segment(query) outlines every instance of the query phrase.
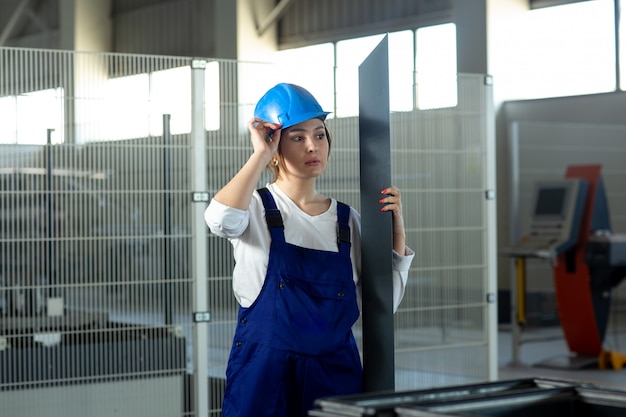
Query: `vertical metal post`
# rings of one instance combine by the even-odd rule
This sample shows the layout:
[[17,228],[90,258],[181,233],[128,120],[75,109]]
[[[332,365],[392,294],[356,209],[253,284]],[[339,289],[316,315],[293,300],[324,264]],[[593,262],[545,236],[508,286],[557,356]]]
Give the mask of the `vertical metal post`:
[[615,33],[614,37],[615,41],[615,63],[616,85],[615,91],[619,92],[621,87],[621,72],[620,51],[621,47],[620,43],[621,33],[620,27],[621,17],[621,13],[620,0],[614,0],[614,23]]
[[164,233],[163,244],[163,270],[164,276],[163,293],[164,315],[165,324],[169,325],[173,323],[172,314],[172,303],[171,264],[170,260],[171,252],[170,248],[171,242],[171,145],[171,136],[170,125],[171,115],[163,114],[163,210]]
[[[205,190],[207,186],[207,163],[205,137],[206,139],[204,113],[205,81],[206,60],[194,59],[191,64],[192,111],[191,130],[191,169],[190,173],[193,190]],[[193,291],[193,312],[203,312],[208,310],[207,289],[207,231],[204,219],[205,204],[192,203],[192,253],[194,290]],[[209,408],[208,365],[208,322],[202,321],[194,324],[194,344],[193,348],[194,356],[194,389],[195,415],[199,417],[208,416]]]
[[384,38],[359,67],[359,118],[360,140],[360,180],[362,231],[362,303],[364,388],[366,392],[395,389],[394,331],[392,265],[392,221],[390,213],[381,212],[381,207],[378,202],[382,196],[381,191],[391,185],[390,111],[389,99],[388,36]]
[[497,254],[498,250],[497,237],[497,196],[496,153],[495,112],[493,97],[493,79],[489,74],[483,77],[485,135],[484,147],[485,159],[485,181],[486,185],[485,202],[485,214],[486,244],[487,248],[486,257],[487,270],[485,274],[486,280],[485,286],[486,290],[486,299],[485,320],[487,340],[487,352],[488,376],[489,380],[498,380],[498,349],[497,282],[498,259]]
[[[520,239],[520,221],[519,208],[521,199],[520,195],[519,150],[519,122],[513,122],[509,127],[509,136],[510,140],[509,145],[510,153],[509,157],[510,169],[510,210],[510,236],[509,243],[512,244]],[[515,261],[512,258],[509,262],[510,286],[510,312],[511,334],[511,352],[512,356],[511,363],[512,367],[521,365],[521,329],[517,319],[518,303],[518,279]]]
[[[54,235],[54,227],[55,207],[53,188],[53,168],[52,145],[52,134],[55,129],[47,129],[46,156],[46,170],[47,188],[46,209],[47,217],[46,264],[45,278],[48,282],[39,282],[36,274],[32,285],[37,289],[30,292],[30,306],[33,313],[37,311],[37,301],[36,293],[39,291],[38,286],[43,285],[45,289],[44,299],[50,296],[50,289],[55,283],[53,278],[54,270],[53,260],[55,260],[55,256],[53,243]],[[49,287],[45,287],[46,283]]]

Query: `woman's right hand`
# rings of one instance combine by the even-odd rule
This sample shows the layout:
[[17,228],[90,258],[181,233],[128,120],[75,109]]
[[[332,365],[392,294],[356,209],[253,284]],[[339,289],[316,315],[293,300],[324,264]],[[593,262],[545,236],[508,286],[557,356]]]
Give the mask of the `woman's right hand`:
[[263,172],[275,153],[277,152],[280,139],[281,125],[267,122],[257,118],[253,118],[248,122],[254,152],[235,175],[221,190],[217,192],[213,198],[217,201],[225,205],[242,210],[248,210],[252,196],[255,190]]
[[249,121],[248,125],[251,136],[252,144],[255,152],[269,153],[269,159],[276,153],[280,140],[281,126],[283,125],[263,121],[262,119],[257,118],[253,118]]

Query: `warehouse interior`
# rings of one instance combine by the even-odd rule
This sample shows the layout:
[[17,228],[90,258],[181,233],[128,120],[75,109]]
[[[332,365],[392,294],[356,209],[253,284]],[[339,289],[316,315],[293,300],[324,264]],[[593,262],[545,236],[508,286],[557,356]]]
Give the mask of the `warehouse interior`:
[[[359,208],[357,66],[386,34],[393,71],[391,128],[393,179],[402,190],[408,244],[416,253],[403,302],[395,316],[395,389],[405,391],[519,378],[542,377],[582,381],[626,391],[622,367],[626,359],[626,285],[619,285],[624,272],[599,293],[606,308],[601,339],[603,351],[617,354],[602,367],[595,356],[588,366],[556,366],[548,360],[575,356],[566,328],[555,259],[524,257],[524,283],[520,286],[520,264],[510,251],[530,226],[534,186],[539,181],[557,181],[580,166],[597,168],[605,218],[601,233],[616,235],[616,245],[626,232],[626,93],[626,36],[621,18],[626,0],[1,0],[0,5],[0,331],[0,416],[220,416],[225,368],[237,318],[237,304],[231,292],[232,246],[209,233],[201,216],[208,201],[244,162],[251,151],[246,123],[260,95],[277,82],[302,83],[334,112],[327,121],[336,138],[330,166],[318,184],[324,192]],[[360,342],[362,330],[360,321],[354,331]]]

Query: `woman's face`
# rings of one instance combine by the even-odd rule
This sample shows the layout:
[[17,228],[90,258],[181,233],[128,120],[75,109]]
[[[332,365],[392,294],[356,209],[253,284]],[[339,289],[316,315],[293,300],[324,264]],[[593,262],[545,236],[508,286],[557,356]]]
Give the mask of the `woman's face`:
[[329,144],[324,123],[322,120],[315,118],[300,123],[283,130],[281,134],[280,145],[280,153],[282,157],[283,166],[287,176],[294,176],[302,179],[316,177],[323,173],[327,165],[329,150]]

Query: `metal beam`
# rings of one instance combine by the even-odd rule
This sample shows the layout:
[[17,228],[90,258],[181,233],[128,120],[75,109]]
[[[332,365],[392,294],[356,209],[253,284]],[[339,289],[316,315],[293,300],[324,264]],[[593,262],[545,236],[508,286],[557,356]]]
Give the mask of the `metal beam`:
[[13,32],[15,27],[20,19],[26,11],[28,6],[29,6],[30,0],[23,0],[18,4],[4,29],[0,35],[0,46],[4,46],[6,41],[11,36]]
[[391,180],[390,113],[389,96],[388,35],[385,37],[359,67],[359,100],[360,180],[362,230],[361,256],[362,262],[362,315],[363,337],[363,384],[365,392],[393,390],[395,386],[393,293],[392,260],[392,224],[391,213],[381,211],[380,199],[382,190],[392,185]]
[[[276,21],[282,17],[287,10],[288,6],[290,6],[293,0],[281,0],[271,11],[269,14],[261,24],[257,24],[257,32],[258,36],[262,36],[269,27],[276,23]],[[252,7],[254,0],[250,0],[250,4]]]
[[25,12],[31,20],[41,31],[45,32],[49,31],[49,28],[45,21],[39,17],[32,8],[26,8]]

